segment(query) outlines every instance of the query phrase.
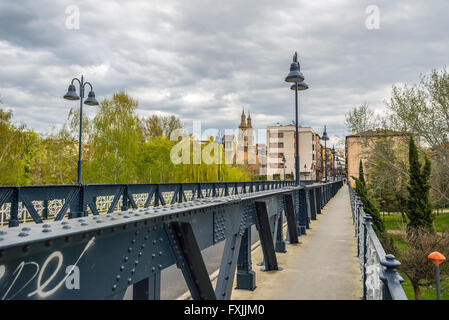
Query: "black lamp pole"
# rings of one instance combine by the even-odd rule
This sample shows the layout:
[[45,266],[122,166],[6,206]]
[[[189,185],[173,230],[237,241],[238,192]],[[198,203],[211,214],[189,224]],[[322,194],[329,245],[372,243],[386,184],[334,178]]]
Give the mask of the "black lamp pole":
[[[71,100],[80,100],[80,116],[79,139],[79,153],[77,175],[77,184],[81,184],[82,150],[81,146],[82,144],[82,115],[84,94],[85,86],[89,85],[91,90],[90,91],[87,98],[84,102],[85,104],[94,106],[99,104],[95,98],[95,94],[92,85],[88,82],[84,82],[83,76],[82,74],[81,80],[77,78],[73,78],[70,85],[69,84],[68,92],[64,95],[64,99]],[[75,86],[73,81],[77,81],[79,84],[80,96],[77,95]]]
[[326,127],[327,126],[324,126],[324,130],[323,135],[321,139],[325,141],[325,174],[325,180],[326,184],[328,182],[327,165],[327,143],[326,143],[329,138],[327,134]]
[[331,152],[333,157],[332,162],[332,169],[333,181],[335,181],[335,154],[336,152],[333,145]]
[[219,129],[217,136],[216,137],[216,141],[218,144],[218,182],[220,182],[220,174],[221,168],[220,164],[221,152],[221,143],[222,137],[220,137],[221,133]]
[[296,142],[295,159],[296,185],[299,186],[300,184],[300,169],[299,146],[298,111],[298,90],[304,90],[308,89],[308,85],[304,81],[304,76],[300,71],[300,67],[297,56],[297,52],[296,51],[293,57],[293,61],[291,64],[289,73],[285,79],[286,82],[295,82],[291,87],[292,90],[295,90],[295,117],[296,135],[295,140]]

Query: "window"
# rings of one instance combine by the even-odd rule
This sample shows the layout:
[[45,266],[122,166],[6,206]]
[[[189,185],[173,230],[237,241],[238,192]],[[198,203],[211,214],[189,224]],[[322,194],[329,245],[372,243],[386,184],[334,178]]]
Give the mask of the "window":
[[283,132],[279,133],[278,137],[281,138],[283,138]]
[[315,160],[315,154],[312,154],[312,160]]
[[279,148],[283,148],[284,147],[284,143],[282,142],[279,143]]

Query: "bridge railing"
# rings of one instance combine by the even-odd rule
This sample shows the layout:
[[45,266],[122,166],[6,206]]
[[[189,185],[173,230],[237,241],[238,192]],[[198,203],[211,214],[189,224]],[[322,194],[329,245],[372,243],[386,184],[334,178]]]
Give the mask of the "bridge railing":
[[[280,270],[275,252],[285,252],[286,243],[283,232],[283,218],[287,221],[287,239],[290,244],[298,243],[298,237],[306,233],[309,224],[336,193],[342,185],[341,181],[327,183],[299,186],[260,183],[259,186],[278,186],[274,188],[219,197],[198,198],[194,200],[161,204],[157,206],[78,217],[0,229],[0,299],[123,299],[127,290],[131,290],[133,299],[159,299],[161,292],[161,271],[175,264],[180,269],[193,299],[230,299],[235,277],[238,289],[254,290],[257,286],[251,259],[251,229],[254,224],[259,236],[263,254],[263,270],[268,271]],[[212,286],[201,251],[224,240],[224,247],[216,287]],[[46,190],[39,190],[41,195]]]
[[7,225],[11,227],[17,226],[21,223],[34,222],[39,223],[51,220],[59,221],[66,217],[70,218],[83,217],[89,214],[95,215],[140,208],[155,207],[161,205],[177,203],[210,197],[219,197],[267,190],[271,190],[294,185],[295,181],[254,181],[250,182],[193,183],[132,184],[100,184],[66,185],[21,186],[7,187],[0,187],[0,226]]
[[354,190],[348,182],[349,188],[353,222],[355,229],[355,234],[357,241],[357,248],[362,276],[363,288],[363,299],[368,300],[407,300],[407,297],[403,289],[401,284],[404,280],[397,270],[401,263],[391,254],[386,254],[384,249],[375,232],[372,225],[372,217],[364,212],[362,203]]

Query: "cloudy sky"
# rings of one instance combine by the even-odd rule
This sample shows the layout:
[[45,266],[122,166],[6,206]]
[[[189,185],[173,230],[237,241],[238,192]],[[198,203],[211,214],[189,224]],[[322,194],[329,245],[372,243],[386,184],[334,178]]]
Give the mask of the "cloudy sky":
[[[202,120],[202,128],[235,128],[238,124],[242,107],[251,112],[255,127],[261,128],[278,123],[290,123],[294,118],[294,94],[285,81],[294,51],[298,51],[302,70],[310,89],[300,93],[300,124],[313,127],[319,134],[326,124],[333,143],[348,133],[344,123],[345,114],[352,108],[366,102],[374,109],[382,112],[383,100],[389,97],[392,84],[415,83],[421,73],[446,66],[449,58],[449,0],[398,0],[394,1],[334,0],[303,1],[299,0],[149,1],[90,1],[0,0],[0,95],[3,103],[0,107],[14,110],[14,122],[22,123],[39,132],[47,132],[65,122],[70,108],[79,105],[62,99],[72,78],[83,74],[93,85],[99,101],[122,89],[139,101],[139,115],[148,116],[154,113],[178,115],[188,129],[194,120]],[[90,116],[94,116],[95,108],[86,106],[85,111]],[[79,29],[76,17],[79,9]],[[375,19],[378,8],[378,25]]]

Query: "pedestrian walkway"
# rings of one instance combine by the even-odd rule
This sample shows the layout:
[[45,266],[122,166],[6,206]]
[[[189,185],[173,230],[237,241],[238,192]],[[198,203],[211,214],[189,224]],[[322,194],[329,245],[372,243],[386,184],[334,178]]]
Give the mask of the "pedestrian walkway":
[[266,272],[260,271],[260,267],[255,263],[263,260],[261,247],[257,248],[252,255],[253,269],[256,273],[256,283],[257,287],[255,291],[233,289],[231,300],[245,299],[253,300],[360,300],[363,292],[359,262],[356,256],[357,248],[352,221],[348,187],[344,185],[336,195],[317,216],[317,220],[311,221],[311,229],[307,229],[307,234],[298,238],[302,243],[298,245],[287,244],[287,253],[277,253],[278,264],[283,270]]

